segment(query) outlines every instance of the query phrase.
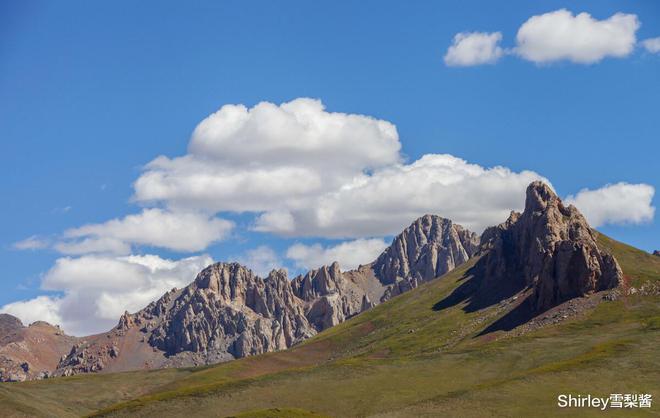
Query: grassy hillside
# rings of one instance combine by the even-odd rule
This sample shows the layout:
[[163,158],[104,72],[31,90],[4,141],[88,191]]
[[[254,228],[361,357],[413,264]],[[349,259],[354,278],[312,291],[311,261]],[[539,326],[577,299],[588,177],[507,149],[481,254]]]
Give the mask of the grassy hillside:
[[[611,393],[652,393],[655,398],[654,408],[607,412],[606,416],[657,416],[660,411],[660,297],[635,295],[600,304],[592,311],[575,319],[519,336],[501,332],[479,336],[483,329],[510,309],[513,304],[498,304],[476,312],[463,311],[464,303],[440,311],[433,308],[468,278],[473,261],[438,280],[426,284],[324,332],[294,349],[240,360],[212,367],[103,375],[89,375],[45,381],[0,385],[0,406],[7,415],[77,416],[89,414],[108,416],[234,416],[257,417],[284,416],[449,416],[472,417],[499,416],[604,416],[602,411],[585,409],[559,409],[556,405],[556,395],[563,393],[607,396]],[[633,283],[660,279],[660,259],[601,235],[600,243],[615,255]]]

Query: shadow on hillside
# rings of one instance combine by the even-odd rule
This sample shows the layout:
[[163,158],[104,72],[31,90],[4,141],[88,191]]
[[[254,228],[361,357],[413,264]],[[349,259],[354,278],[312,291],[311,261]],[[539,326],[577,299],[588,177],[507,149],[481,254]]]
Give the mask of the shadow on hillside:
[[478,264],[468,270],[463,277],[459,279],[462,283],[448,296],[434,305],[432,310],[439,311],[467,302],[463,309],[466,312],[473,312],[491,306],[511,297],[523,290],[525,286],[521,283],[511,280],[488,283],[483,279],[484,275],[480,273],[480,265]]
[[[478,264],[471,268],[459,280],[460,284],[453,292],[433,306],[433,311],[441,311],[465,303],[462,309],[467,313],[471,313],[495,305],[516,295],[525,289],[525,284],[519,280],[500,280],[488,283],[484,278],[484,274],[480,274],[480,265]],[[508,331],[527,322],[539,313],[532,309],[530,301],[526,299],[518,304],[517,306],[479,333],[478,336],[501,330]]]
[[529,321],[537,315],[532,308],[532,305],[528,299],[526,299],[517,306],[502,317],[481,331],[476,337],[482,336],[497,331],[509,331]]

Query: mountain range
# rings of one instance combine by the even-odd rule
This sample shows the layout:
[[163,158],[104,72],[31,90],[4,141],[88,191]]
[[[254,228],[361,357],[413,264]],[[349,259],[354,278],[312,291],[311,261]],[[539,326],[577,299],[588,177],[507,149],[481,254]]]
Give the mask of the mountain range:
[[[264,279],[238,263],[215,263],[202,270],[191,284],[181,289],[173,289],[140,311],[132,314],[127,312],[120,318],[116,327],[105,333],[75,339],[46,324],[34,324],[26,328],[14,318],[7,318],[13,342],[3,346],[0,378],[4,380],[20,380],[94,372],[114,372],[141,369],[206,365],[289,348],[378,304],[453,270],[480,252],[485,254],[477,265],[479,281],[457,290],[457,297],[468,298],[475,309],[529,288],[529,302],[525,307],[532,313],[542,312],[568,299],[619,286],[622,281],[622,272],[615,259],[598,248],[594,231],[574,206],[566,207],[547,185],[537,182],[528,187],[524,213],[514,213],[501,225],[487,229],[480,237],[447,219],[428,214],[416,220],[393,240],[391,244],[374,262],[343,273],[338,263],[316,269],[290,280],[285,270],[274,270]],[[30,345],[32,335],[37,333],[54,339],[51,350],[41,353]]]
[[[577,335],[573,325],[629,297],[656,300],[660,292],[660,258],[619,244],[594,230],[575,207],[564,205],[550,187],[537,181],[527,188],[524,212],[513,212],[502,224],[486,229],[480,237],[449,220],[433,215],[422,216],[405,229],[374,262],[343,272],[337,262],[289,279],[285,270],[273,270],[264,279],[238,263],[215,263],[202,270],[191,284],[182,289],[173,289],[137,313],[125,313],[110,332],[80,338],[67,336],[59,328],[41,322],[25,326],[9,315],[0,316],[0,371],[3,381],[41,380],[50,387],[65,388],[69,378],[50,377],[86,374],[121,376],[110,372],[162,369],[185,373],[179,367],[225,364],[240,368],[241,379],[308,367],[350,367],[356,360],[379,363],[380,359],[390,359],[387,368],[404,358],[429,358],[465,346],[477,355],[489,356],[489,344],[550,332],[559,340],[561,335]],[[222,365],[199,374],[223,373],[217,382],[183,386],[179,383],[144,389],[163,394],[182,389],[175,398],[191,393],[205,393],[209,386],[227,383]],[[147,397],[136,403],[121,406],[121,411],[159,400]],[[135,394],[109,398],[103,403],[133,398]],[[252,362],[230,361],[245,357],[254,358]],[[551,330],[569,328],[561,334]],[[490,364],[483,373],[498,365]],[[103,413],[114,414],[112,407]],[[646,326],[657,327],[652,320]],[[520,365],[512,369],[528,369]]]

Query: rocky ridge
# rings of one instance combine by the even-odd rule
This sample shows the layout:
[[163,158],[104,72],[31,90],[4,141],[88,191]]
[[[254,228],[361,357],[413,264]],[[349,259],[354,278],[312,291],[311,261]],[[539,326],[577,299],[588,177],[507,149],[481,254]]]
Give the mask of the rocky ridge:
[[[375,262],[343,273],[338,263],[320,267],[289,281],[285,270],[274,270],[265,278],[261,278],[245,267],[235,263],[216,263],[204,269],[189,286],[179,290],[174,289],[139,312],[122,316],[117,326],[108,333],[81,339],[61,361],[55,373],[60,376],[78,373],[207,364],[288,348],[314,335],[421,283],[441,275],[468,260],[477,249],[477,236],[448,220],[435,216],[427,215],[417,220],[395,239],[392,246]],[[130,353],[131,360],[126,362],[124,353]]]
[[464,263],[477,252],[479,245],[479,235],[469,231],[447,219],[431,215],[425,215],[417,220],[394,239],[393,244],[383,252],[374,263],[373,268],[376,275],[382,283],[390,285],[386,292],[385,299],[392,297],[416,287],[422,282],[443,275]]
[[[418,285],[448,272],[475,256],[479,258],[468,277],[446,301],[438,302],[437,309],[466,300],[466,309],[477,310],[496,303],[501,305],[504,316],[485,330],[512,329],[563,303],[604,290],[619,287],[624,277],[614,257],[599,249],[596,241],[597,233],[575,207],[565,205],[547,185],[536,181],[527,188],[525,208],[522,213],[513,212],[504,223],[486,230],[481,237],[446,219],[430,215],[419,218],[394,239],[391,245],[374,262],[343,273],[338,263],[320,267],[289,280],[286,271],[274,270],[265,278],[261,278],[245,267],[235,263],[216,263],[202,270],[190,285],[182,289],[173,289],[137,313],[124,313],[116,327],[106,333],[79,339],[57,365],[54,375],[69,375],[87,372],[105,372],[208,364],[288,348],[318,333]],[[554,323],[556,315],[536,322],[540,325]]]

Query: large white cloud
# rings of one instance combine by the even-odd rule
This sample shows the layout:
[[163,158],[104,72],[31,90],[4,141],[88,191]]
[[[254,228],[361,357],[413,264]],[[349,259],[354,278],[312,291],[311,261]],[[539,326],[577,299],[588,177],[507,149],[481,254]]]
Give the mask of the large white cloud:
[[279,105],[263,102],[249,109],[242,105],[226,105],[200,123],[192,134],[188,155],[177,158],[158,157],[146,166],[146,170],[134,184],[136,200],[142,202],[165,202],[171,207],[200,207],[216,211],[262,211],[281,204],[292,205],[297,201],[337,188],[365,170],[372,170],[398,162],[400,158],[400,144],[395,126],[389,122],[362,115],[328,112],[319,100],[301,98]]
[[632,184],[621,182],[614,184],[609,184],[601,188],[593,190],[585,189],[580,190],[576,195],[571,195],[566,198],[566,202],[574,205],[582,212],[593,227],[597,227],[606,224],[637,224],[650,221],[654,218],[655,208],[651,205],[655,190],[652,186],[645,184]]
[[116,325],[120,316],[124,311],[135,312],[161,296],[167,291],[174,287],[180,288],[192,282],[198,272],[213,261],[209,256],[196,256],[175,261],[161,258],[154,255],[124,257],[88,256],[73,258],[60,258],[45,275],[42,282],[42,289],[60,292],[62,296],[39,296],[33,299],[11,303],[0,308],[0,312],[11,313],[27,323],[38,319],[61,325],[66,332],[75,335],[85,335],[106,331]]
[[504,167],[485,168],[450,155],[426,155],[411,164],[400,164],[357,177],[337,190],[325,194],[304,206],[294,207],[287,212],[279,211],[274,215],[267,213],[256,219],[255,230],[293,236],[320,236],[338,238],[393,235],[399,232],[412,221],[423,214],[432,213],[451,219],[476,232],[480,232],[488,226],[500,223],[506,218],[511,210],[521,210],[524,204],[525,190],[529,183],[538,179],[550,182],[538,174],[531,171],[514,172]]
[[100,224],[91,224],[68,230],[64,233],[65,240],[56,244],[55,248],[62,253],[75,255],[93,253],[128,254],[131,250],[131,245],[142,245],[160,247],[183,252],[191,252],[203,250],[210,244],[226,237],[233,228],[233,223],[229,221],[194,212],[172,212],[156,208],[144,209],[141,213],[110,220]]
[[554,11],[529,18],[519,29],[516,38],[517,45],[515,49],[516,53],[525,59],[538,63],[544,63],[565,60],[583,64],[595,63],[607,57],[615,57],[620,58],[629,55],[634,49],[636,41],[636,32],[640,25],[636,15],[632,14],[617,13],[607,19],[601,20],[594,19],[589,13],[580,13],[576,15],[565,9]]
[[648,52],[653,53],[660,53],[660,37],[655,37],[657,38],[653,38],[647,39],[641,42],[642,45]]
[[324,265],[328,265],[336,261],[338,262],[342,270],[348,270],[356,268],[360,265],[369,263],[375,260],[388,245],[383,239],[359,239],[351,241],[343,242],[333,246],[323,246],[319,244],[307,245],[299,243],[295,244],[287,249],[286,257],[294,261],[296,267],[304,269],[313,269]]
[[480,32],[462,32],[455,35],[453,42],[444,57],[445,64],[449,66],[470,66],[495,63],[504,53],[503,49],[498,45],[502,38],[502,34],[499,32],[490,33]]
[[279,106],[264,102],[250,109],[240,105],[226,105],[200,123],[192,135],[188,154],[175,158],[159,157],[150,163],[135,184],[135,199],[143,203],[159,202],[177,210],[233,211],[258,213],[253,230],[289,236],[316,236],[336,238],[358,238],[390,235],[398,232],[412,220],[428,212],[452,218],[478,231],[505,218],[511,209],[521,209],[526,184],[542,176],[528,171],[517,173],[502,167],[485,168],[448,155],[427,155],[410,164],[403,164],[397,132],[393,124],[366,116],[327,112],[319,100],[297,99]]

